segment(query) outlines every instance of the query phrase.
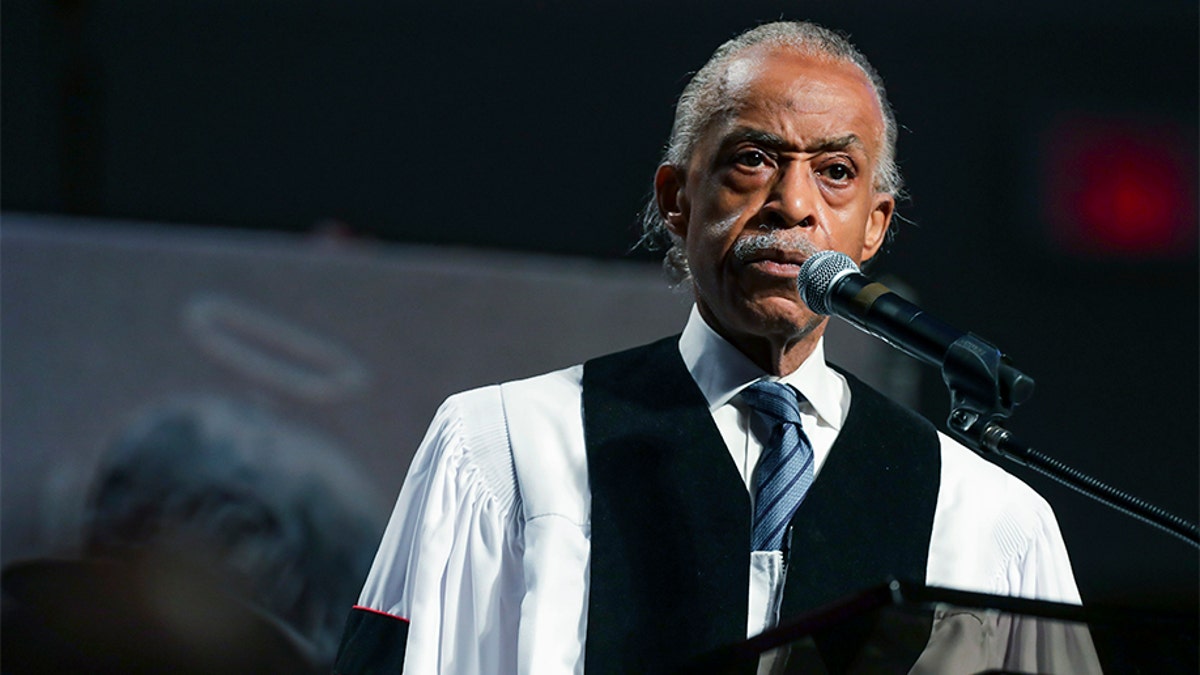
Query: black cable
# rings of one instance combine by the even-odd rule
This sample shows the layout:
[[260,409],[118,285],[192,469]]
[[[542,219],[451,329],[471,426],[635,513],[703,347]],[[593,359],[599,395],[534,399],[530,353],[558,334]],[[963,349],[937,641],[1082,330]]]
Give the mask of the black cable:
[[982,445],[1012,460],[1026,465],[1064,485],[1143,522],[1160,529],[1200,549],[1200,527],[1163,509],[1106,484],[1051,457],[1017,442],[1010,433],[996,425],[990,425],[985,431]]
[[[1104,503],[1135,518],[1175,536],[1200,549],[1200,531],[1196,525],[1163,509],[1106,484],[1035,450],[1029,449],[1029,455],[1038,461],[1028,464],[1032,468],[1064,485]],[[1052,466],[1054,470],[1048,470],[1039,464],[1043,463]],[[1093,492],[1078,485],[1074,481],[1087,485]],[[1066,473],[1070,478],[1063,477],[1058,472]]]

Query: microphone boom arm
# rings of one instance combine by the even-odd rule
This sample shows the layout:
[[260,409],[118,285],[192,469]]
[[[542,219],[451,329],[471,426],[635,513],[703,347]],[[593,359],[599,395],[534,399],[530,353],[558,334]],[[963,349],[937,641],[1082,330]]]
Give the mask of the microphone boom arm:
[[824,252],[815,255],[802,266],[799,283],[802,298],[817,313],[837,315],[860,329],[888,343],[919,360],[940,368],[951,397],[951,410],[946,424],[949,435],[983,455],[999,456],[1031,468],[1087,496],[1200,548],[1200,531],[1195,524],[1101,482],[1031,448],[1014,437],[1003,425],[1017,406],[1032,397],[1035,381],[1017,370],[999,349],[974,334],[963,332],[931,316],[882,285],[859,273],[857,266],[843,254]]
[[967,332],[951,344],[941,365],[942,375],[951,397],[951,410],[947,423],[949,434],[983,455],[995,455],[1028,467],[1078,492],[1200,548],[1200,533],[1196,525],[1147,502],[1121,491],[1039,452],[1018,439],[1002,426],[1015,406],[1027,400],[1033,393],[1033,381],[1012,366],[998,348]]

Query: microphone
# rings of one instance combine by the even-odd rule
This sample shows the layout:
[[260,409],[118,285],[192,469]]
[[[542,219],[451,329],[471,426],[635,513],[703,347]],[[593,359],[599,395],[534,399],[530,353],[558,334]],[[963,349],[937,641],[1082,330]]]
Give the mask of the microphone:
[[1006,363],[1006,359],[991,345],[924,312],[921,308],[899,296],[886,286],[863,275],[854,261],[847,255],[834,251],[821,251],[811,256],[803,263],[798,276],[799,294],[811,310],[821,315],[836,315],[862,330],[890,344],[923,362],[945,369],[947,353],[956,343],[974,352],[995,350],[1001,390],[1011,406],[1032,396],[1033,381]]

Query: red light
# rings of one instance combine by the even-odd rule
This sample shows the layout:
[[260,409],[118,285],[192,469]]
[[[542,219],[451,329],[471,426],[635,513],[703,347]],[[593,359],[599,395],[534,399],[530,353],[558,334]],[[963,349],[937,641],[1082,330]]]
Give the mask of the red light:
[[1043,149],[1046,216],[1056,245],[1076,254],[1130,257],[1182,257],[1196,254],[1196,144],[1178,127],[1133,120],[1115,122],[1076,117],[1061,120],[1054,125]]

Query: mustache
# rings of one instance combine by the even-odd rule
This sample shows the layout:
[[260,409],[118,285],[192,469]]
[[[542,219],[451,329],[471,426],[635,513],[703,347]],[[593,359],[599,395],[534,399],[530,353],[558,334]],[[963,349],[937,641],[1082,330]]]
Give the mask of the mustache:
[[807,257],[818,253],[821,249],[804,239],[784,239],[774,232],[751,235],[738,240],[734,245],[732,251],[734,257],[740,262],[747,262],[760,257],[765,252],[776,252],[801,254]]

